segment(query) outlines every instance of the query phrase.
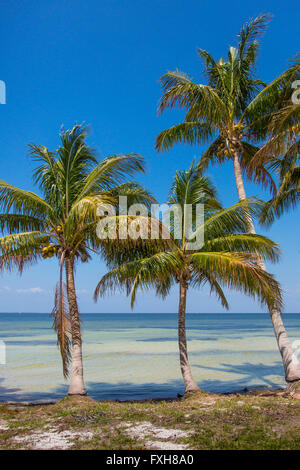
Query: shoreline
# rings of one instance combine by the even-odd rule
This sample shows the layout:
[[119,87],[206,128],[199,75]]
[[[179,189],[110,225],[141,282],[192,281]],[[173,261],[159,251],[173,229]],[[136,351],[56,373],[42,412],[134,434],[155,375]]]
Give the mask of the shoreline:
[[[278,388],[272,389],[266,388],[262,389],[256,388],[251,389],[245,388],[240,390],[221,393],[205,392],[200,391],[208,396],[226,397],[239,395],[240,396],[255,396],[273,396],[287,394],[291,394],[283,388]],[[92,400],[97,403],[132,403],[130,404],[139,403],[152,403],[167,402],[180,401],[186,397],[178,393],[176,397],[145,398],[143,399],[126,399],[122,400],[116,399],[111,399],[97,400],[93,398],[88,394],[86,396],[87,398]],[[0,406],[4,405],[11,406],[41,406],[57,404],[62,400],[69,396],[63,396],[62,398],[58,398],[55,400],[40,400],[32,401],[28,400],[22,401],[15,401],[9,400],[4,402],[0,400]]]

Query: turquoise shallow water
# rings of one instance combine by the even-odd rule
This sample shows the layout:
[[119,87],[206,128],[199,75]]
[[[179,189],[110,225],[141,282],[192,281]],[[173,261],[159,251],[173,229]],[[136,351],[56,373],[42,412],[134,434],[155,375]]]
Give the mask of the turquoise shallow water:
[[[177,314],[82,314],[83,328],[85,377],[88,392],[94,399],[138,399],[164,397],[173,397],[183,392],[182,383],[178,360],[177,339]],[[245,388],[284,386],[283,371],[269,316],[265,314],[226,314],[192,314],[187,316],[187,322],[190,360],[194,378],[204,390],[212,392],[228,392],[239,391]],[[61,363],[51,319],[46,314],[0,314],[0,337],[6,344],[6,365],[0,364],[0,401],[13,400],[41,400],[64,397],[68,386],[62,376]],[[285,314],[284,321],[292,341],[300,339],[300,314]]]

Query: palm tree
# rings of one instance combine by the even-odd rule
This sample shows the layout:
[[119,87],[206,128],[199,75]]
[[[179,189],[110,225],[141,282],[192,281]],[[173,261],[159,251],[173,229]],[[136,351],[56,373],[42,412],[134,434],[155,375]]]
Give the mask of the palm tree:
[[[261,15],[242,26],[237,47],[229,47],[228,59],[217,61],[206,51],[199,48],[198,52],[205,65],[204,71],[208,81],[207,85],[194,83],[189,76],[181,72],[169,72],[160,78],[164,91],[158,112],[163,113],[168,107],[172,108],[177,105],[187,111],[184,122],[176,125],[160,133],[156,140],[156,150],[166,151],[179,142],[193,145],[211,143],[199,161],[202,170],[210,164],[221,164],[227,161],[232,161],[239,201],[246,200],[246,195],[242,173],[246,175],[248,179],[268,187],[274,196],[276,192],[276,185],[264,165],[249,165],[259,148],[257,144],[267,138],[272,117],[281,106],[279,98],[282,94],[282,90],[291,78],[291,71],[283,74],[280,80],[276,80],[267,86],[255,77],[255,65],[259,48],[258,39],[265,29],[269,21],[268,15]],[[281,312],[273,308],[270,312],[276,338],[283,361],[287,383],[300,380],[300,365],[295,356],[282,321]],[[248,217],[248,233],[256,234],[252,217]],[[257,261],[264,270],[264,261],[258,257]]]
[[[95,291],[95,299],[108,291],[125,288],[127,293],[131,293],[131,304],[133,308],[138,288],[143,289],[155,288],[157,294],[165,298],[174,284],[179,285],[178,330],[178,339],[180,358],[180,364],[186,392],[200,389],[193,378],[188,358],[185,323],[187,291],[189,287],[200,288],[207,283],[213,293],[217,295],[223,306],[228,309],[228,304],[221,285],[233,288],[258,299],[270,308],[281,308],[281,296],[280,289],[275,279],[257,264],[252,253],[256,252],[265,259],[275,261],[278,257],[278,248],[274,242],[257,234],[246,234],[248,214],[257,209],[257,202],[243,201],[227,209],[221,209],[216,197],[215,189],[207,177],[200,175],[194,164],[188,170],[177,172],[171,191],[169,203],[181,208],[180,225],[183,229],[181,239],[176,239],[174,235],[179,218],[171,217],[171,239],[168,247],[142,256],[135,253],[136,258],[115,267],[101,278]],[[196,227],[195,222],[192,236],[189,229],[188,221],[187,204],[194,208],[205,202],[204,217],[202,223]],[[204,233],[204,245],[195,249],[191,243],[200,233]],[[246,207],[249,213],[245,215]]]
[[[140,156],[133,154],[112,156],[99,162],[93,150],[86,143],[86,128],[76,125],[70,130],[62,131],[60,135],[61,143],[58,149],[53,153],[41,145],[30,145],[30,155],[37,164],[33,177],[40,190],[41,195],[15,187],[0,180],[0,224],[3,235],[0,239],[0,268],[5,269],[18,269],[21,273],[25,267],[54,256],[58,258],[60,275],[55,294],[54,308],[52,313],[63,363],[63,373],[66,378],[69,373],[69,364],[72,359],[71,377],[68,394],[73,395],[86,395],[83,374],[81,326],[75,286],[74,271],[76,263],[88,261],[93,253],[101,249],[101,242],[96,234],[96,227],[98,222],[97,209],[99,205],[108,204],[117,205],[117,194],[129,195],[132,200],[149,203],[151,196],[136,183],[131,183],[126,179],[136,172],[144,172],[144,161]],[[63,270],[65,270],[66,286],[63,281]]]

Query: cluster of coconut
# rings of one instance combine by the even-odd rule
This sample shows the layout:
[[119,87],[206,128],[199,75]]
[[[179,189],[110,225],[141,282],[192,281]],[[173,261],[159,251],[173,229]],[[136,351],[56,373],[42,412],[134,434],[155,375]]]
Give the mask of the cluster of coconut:
[[51,258],[57,253],[58,247],[52,244],[50,244],[46,246],[42,249],[42,256],[44,259],[49,258]]
[[[53,244],[50,244],[42,248],[42,256],[44,259],[48,258],[52,258],[57,252],[59,247]],[[60,235],[63,230],[61,225],[59,225],[56,227],[56,231],[55,229],[52,229],[52,232],[56,232],[55,231]]]

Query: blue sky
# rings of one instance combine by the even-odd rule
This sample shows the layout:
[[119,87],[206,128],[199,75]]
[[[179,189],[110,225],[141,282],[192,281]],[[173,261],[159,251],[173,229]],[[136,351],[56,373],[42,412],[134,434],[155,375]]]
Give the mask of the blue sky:
[[[201,148],[178,147],[166,154],[157,155],[154,150],[154,138],[163,129],[180,121],[183,115],[175,110],[158,117],[156,111],[161,92],[158,80],[163,73],[177,68],[189,73],[197,80],[201,81],[201,64],[196,53],[197,46],[206,49],[218,58],[225,55],[242,23],[262,12],[272,13],[274,18],[263,40],[258,67],[258,76],[268,82],[285,69],[288,60],[294,57],[299,48],[299,1],[293,0],[284,5],[278,1],[245,1],[146,0],[122,0],[20,1],[13,0],[9,2],[0,1],[0,34],[1,46],[0,79],[5,81],[7,88],[7,105],[0,105],[1,153],[0,157],[1,178],[15,185],[32,190],[31,170],[32,165],[27,156],[27,144],[33,142],[54,149],[58,146],[58,134],[60,126],[70,127],[76,122],[87,122],[91,128],[89,143],[97,148],[100,158],[115,153],[138,152],[148,160],[148,172],[140,180],[151,190],[160,202],[165,202],[175,170],[188,166],[193,158],[201,155]],[[1,311],[48,312],[52,309],[53,291],[58,275],[57,262],[52,259],[31,268],[20,277],[15,274],[2,273],[0,280]],[[269,268],[283,285],[286,311],[299,312],[300,297],[299,238],[299,209],[278,221],[267,234],[281,245],[283,252],[281,263]],[[97,281],[105,271],[105,267],[99,258],[88,264],[78,266],[76,276],[81,312],[130,312],[129,299],[121,295],[107,298],[94,305],[92,293]],[[208,169],[217,185],[223,204],[228,205],[237,200],[232,169],[230,165]],[[151,293],[138,296],[136,312],[174,312],[177,308],[177,289],[166,301],[159,300]],[[188,310],[192,312],[217,312],[222,311],[216,300],[205,290],[189,294]],[[228,294],[232,312],[261,311],[257,304],[235,293]],[[251,184],[246,184],[248,195],[268,196]]]

